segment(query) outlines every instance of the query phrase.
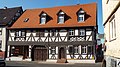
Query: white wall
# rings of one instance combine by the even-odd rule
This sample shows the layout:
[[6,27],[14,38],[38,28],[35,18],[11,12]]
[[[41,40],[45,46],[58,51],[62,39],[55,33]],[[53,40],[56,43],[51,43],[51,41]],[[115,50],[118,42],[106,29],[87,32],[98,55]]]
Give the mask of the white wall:
[[[104,32],[105,32],[105,38],[107,40],[106,46],[107,46],[107,48],[105,53],[105,55],[113,56],[113,57],[117,57],[120,58],[120,31],[119,30],[120,30],[120,6],[118,9],[114,14],[115,15],[115,23],[116,23],[116,37],[115,40],[110,41],[110,25],[109,22],[110,20],[109,19],[104,28]],[[118,1],[115,1],[115,2],[112,1],[110,1],[109,5],[115,6],[117,4]],[[103,6],[104,7],[104,9],[106,8],[106,9],[109,9],[108,11],[111,9],[111,11],[114,11],[112,9],[114,9],[114,7],[108,6],[107,7],[105,5]],[[105,10],[103,10],[104,11],[103,17],[107,15],[105,13],[107,13],[107,12],[105,12]],[[115,3],[116,2],[116,4]],[[112,2],[113,2],[113,3]]]
[[[50,38],[49,39],[50,43],[51,42],[55,40],[57,43],[58,39],[60,43],[61,41],[65,40],[66,42],[68,38],[64,36],[68,35],[67,34],[67,32],[59,32],[60,36],[62,36],[61,39],[57,37],[57,38],[55,36],[54,36]],[[26,41],[29,40],[27,41],[31,41],[31,38],[33,42],[34,40],[34,38],[36,42],[39,38],[39,37],[32,38],[34,37],[30,38],[29,37],[31,33],[30,31],[27,31],[26,36],[29,36],[27,37],[26,37]],[[86,41],[92,41],[92,35],[91,37],[92,31],[86,31],[86,36],[87,34],[86,39]],[[42,38],[41,42],[45,40],[46,39],[45,43],[46,42],[48,42],[48,38],[46,40],[47,35],[48,36],[48,32],[46,31],[44,35],[46,37],[40,37]],[[15,34],[14,30],[13,32],[10,32],[10,35],[12,36],[12,40],[14,40]],[[84,38],[80,37],[77,37],[79,41],[85,41]],[[75,29],[75,36],[78,36],[78,31],[79,33],[78,29]],[[24,41],[24,39],[16,39],[16,41]],[[76,42],[76,38],[72,38],[69,40],[74,41],[75,40]],[[34,32],[32,32],[33,36],[36,36],[36,33]],[[10,38],[9,36],[9,41],[11,41],[11,37]],[[58,32],[57,31],[56,36],[57,36]],[[56,40],[54,39],[56,38]],[[51,33],[50,34],[51,36]]]
[[[118,4],[119,0],[109,0],[108,3],[107,3],[107,0],[102,0],[102,8],[103,8],[103,23],[105,23],[106,20],[107,20],[108,17],[111,13],[115,9],[116,5]],[[107,3],[107,4],[106,4]]]
[[1,50],[4,51],[5,51],[6,45],[6,28],[2,28],[2,36],[0,36],[2,40],[2,45],[1,48],[2,46]]

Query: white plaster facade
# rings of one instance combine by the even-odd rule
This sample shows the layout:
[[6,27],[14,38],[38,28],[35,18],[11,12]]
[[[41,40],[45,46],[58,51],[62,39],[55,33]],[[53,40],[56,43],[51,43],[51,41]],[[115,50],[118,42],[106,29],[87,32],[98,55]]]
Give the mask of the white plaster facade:
[[1,48],[0,49],[3,51],[5,51],[6,45],[6,28],[4,27],[2,27],[0,28],[1,32],[0,38],[1,44]]
[[[118,64],[118,58],[120,58],[120,30],[119,32],[120,28],[120,1],[118,0],[102,0],[103,15],[103,20],[104,30],[105,36],[105,40],[107,40],[106,44],[105,42],[106,48],[106,52],[104,52],[106,63],[106,67],[111,67],[112,64],[113,66],[114,67],[119,67]],[[111,22],[114,22],[114,25],[112,29],[111,30],[112,25],[111,27]],[[113,38],[111,38],[112,34],[115,34],[115,37]],[[113,29],[114,31],[111,33],[111,32]],[[116,65],[113,65],[114,62]]]

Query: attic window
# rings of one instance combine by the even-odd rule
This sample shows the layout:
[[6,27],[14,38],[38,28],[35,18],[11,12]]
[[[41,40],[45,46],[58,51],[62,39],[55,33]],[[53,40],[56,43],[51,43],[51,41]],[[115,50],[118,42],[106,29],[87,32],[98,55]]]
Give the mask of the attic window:
[[64,12],[60,12],[58,16],[58,22],[59,24],[63,24],[64,23],[64,19],[65,13]]
[[85,11],[81,9],[78,11],[78,22],[82,22],[85,21]]
[[23,21],[26,22],[30,19],[28,18],[27,18]]
[[46,13],[42,13],[41,16],[40,20],[40,24],[45,24],[46,22],[46,16],[47,14]]

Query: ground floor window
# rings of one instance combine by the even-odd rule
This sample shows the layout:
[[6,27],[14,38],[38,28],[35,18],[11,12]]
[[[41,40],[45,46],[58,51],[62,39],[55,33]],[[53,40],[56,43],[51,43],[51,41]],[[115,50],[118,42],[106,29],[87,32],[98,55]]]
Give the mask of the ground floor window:
[[50,47],[50,54],[56,54],[56,47]]
[[23,59],[28,57],[29,48],[28,50],[29,46],[11,46],[11,56],[18,56],[16,57],[21,56],[23,56]]
[[82,46],[82,51],[81,49],[82,53],[81,51],[82,54],[87,54],[87,46]]

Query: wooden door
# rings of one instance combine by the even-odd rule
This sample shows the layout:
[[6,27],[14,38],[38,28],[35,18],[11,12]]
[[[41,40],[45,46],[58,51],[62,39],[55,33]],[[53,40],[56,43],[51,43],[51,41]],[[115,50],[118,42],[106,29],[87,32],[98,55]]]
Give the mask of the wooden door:
[[46,61],[47,59],[47,49],[42,47],[38,47],[34,49],[34,61]]
[[64,48],[65,47],[61,47],[59,50],[59,59],[66,58],[65,56],[65,52],[66,52]]

